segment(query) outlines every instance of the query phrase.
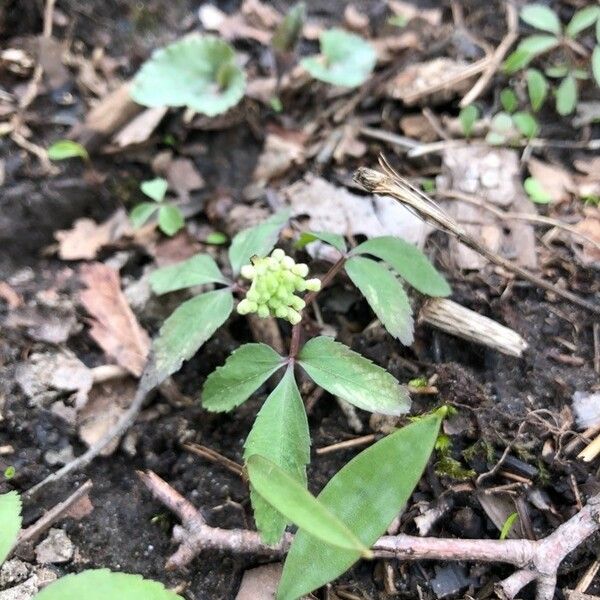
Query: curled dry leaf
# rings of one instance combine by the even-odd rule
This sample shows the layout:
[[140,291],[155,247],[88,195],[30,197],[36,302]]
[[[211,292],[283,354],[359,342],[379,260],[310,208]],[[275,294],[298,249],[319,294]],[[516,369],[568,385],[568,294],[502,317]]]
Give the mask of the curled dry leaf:
[[85,218],[77,219],[70,230],[56,231],[54,235],[59,243],[59,257],[63,260],[90,260],[95,258],[98,252],[103,246],[114,242],[132,231],[126,212],[122,209],[118,209],[109,219],[100,224],[91,219]]
[[253,179],[258,186],[263,186],[270,181],[284,174],[294,165],[298,165],[303,163],[305,158],[304,151],[306,136],[300,132],[286,131],[279,133],[271,133],[267,135],[263,151],[259,158],[256,168],[253,175]]
[[533,158],[528,161],[528,168],[532,177],[542,183],[544,189],[551,197],[553,202],[558,202],[568,200],[576,187],[571,173],[559,165],[547,163]]
[[[575,226],[578,232],[590,238],[600,244],[600,209],[597,207],[588,207],[584,209],[585,218]],[[582,251],[578,253],[579,257],[583,264],[588,265],[600,265],[600,250],[591,244],[584,242]]]
[[150,346],[150,338],[138,323],[121,290],[119,277],[117,271],[101,263],[92,263],[81,266],[80,279],[88,288],[80,293],[80,301],[92,317],[91,322],[90,335],[107,354],[115,359],[117,363],[136,376],[140,376],[145,366]]
[[168,110],[167,106],[156,107],[148,108],[138,115],[120,130],[114,137],[114,142],[121,148],[131,145],[137,144],[141,144],[147,141],[162,120]]
[[344,21],[347,27],[351,30],[364,35],[368,35],[370,22],[368,15],[362,12],[353,4],[348,4],[344,11]]
[[442,17],[442,11],[438,8],[432,8],[428,9],[422,8],[411,3],[398,0],[388,0],[387,4],[391,10],[395,15],[403,18],[407,23],[414,19],[420,19],[426,22],[433,27],[438,27],[441,25]]

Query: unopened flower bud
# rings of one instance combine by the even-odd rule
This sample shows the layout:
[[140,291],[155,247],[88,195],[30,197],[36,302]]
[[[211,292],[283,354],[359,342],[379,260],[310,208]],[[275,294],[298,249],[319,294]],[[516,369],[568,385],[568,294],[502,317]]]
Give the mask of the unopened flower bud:
[[243,277],[250,280],[254,279],[256,275],[256,270],[254,266],[249,264],[242,266],[242,267],[240,272],[242,276]]
[[281,261],[281,265],[286,269],[291,269],[295,266],[295,262],[292,258],[288,256],[284,256],[284,257]]
[[271,254],[271,257],[279,262],[283,261],[282,260],[285,256],[285,252],[281,249],[277,248],[276,250],[275,248]]
[[321,280],[317,278],[313,278],[313,279],[306,280],[306,289],[309,291],[314,292],[318,292],[321,288]]
[[299,276],[304,278],[308,275],[309,269],[307,265],[303,263],[299,263],[294,265],[292,269],[291,269],[293,273]]
[[300,322],[302,318],[299,312],[298,312],[292,308],[288,308],[287,311],[287,318],[292,325],[296,325]]
[[269,308],[266,304],[259,304],[257,310],[257,315],[261,318],[266,318],[270,315]]
[[248,314],[255,311],[257,308],[257,304],[247,299],[243,299],[237,306],[237,312],[242,315]]
[[297,311],[299,311],[305,308],[306,304],[304,300],[297,296],[293,295],[292,295],[290,299],[289,306]]

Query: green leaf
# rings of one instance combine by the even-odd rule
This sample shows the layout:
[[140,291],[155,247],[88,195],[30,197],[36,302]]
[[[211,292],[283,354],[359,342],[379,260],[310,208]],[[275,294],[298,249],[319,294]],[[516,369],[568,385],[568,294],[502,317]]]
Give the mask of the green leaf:
[[173,107],[186,106],[197,112],[212,116],[223,113],[238,103],[243,96],[245,87],[245,74],[236,64],[235,50],[223,40],[210,36],[191,34],[164,48],[155,51],[152,56],[142,67],[133,80],[131,95],[134,101],[145,106],[169,106]]
[[526,74],[528,93],[531,104],[534,111],[538,111],[543,105],[547,95],[548,89],[548,82],[542,73],[536,69],[528,69]]
[[566,77],[565,77],[556,91],[556,110],[560,115],[564,116],[572,113],[576,106],[577,102],[577,84],[574,76],[570,74]]
[[140,189],[145,195],[149,197],[156,202],[162,202],[168,188],[168,182],[163,178],[158,177],[151,180],[143,181],[140,185]]
[[17,491],[11,491],[0,496],[0,565],[5,561],[16,542],[22,525],[21,510],[21,501]]
[[399,238],[388,236],[382,236],[365,241],[353,250],[351,254],[370,254],[385,261],[395,270],[412,286],[420,292],[429,296],[444,297],[451,294],[451,289],[445,279],[435,268],[424,253],[415,246]]
[[597,85],[600,87],[600,45],[596,45],[593,50],[591,62],[592,70],[593,75]]
[[473,130],[474,125],[479,117],[479,112],[478,108],[474,105],[470,105],[461,109],[459,115],[459,119],[464,136],[468,138],[470,137]]
[[548,77],[555,78],[561,78],[567,75],[569,71],[569,67],[564,64],[549,66],[545,68],[545,73]]
[[571,20],[566,27],[565,32],[567,36],[572,38],[585,29],[595,24],[600,17],[600,7],[596,5],[586,7],[575,12]]
[[221,245],[225,244],[228,240],[227,235],[219,231],[215,231],[208,234],[204,240],[203,240],[205,244],[214,245]]
[[148,202],[142,202],[135,206],[130,213],[129,217],[133,227],[137,229],[143,226],[153,215],[159,208],[157,204]]
[[[340,470],[329,482],[317,498],[346,524],[366,546],[371,546],[386,530],[390,523],[406,505],[426,466],[434,446],[443,413],[439,412],[420,419],[377,442],[357,456]],[[360,557],[358,552],[340,550],[318,540],[301,528],[293,542],[287,557],[277,595],[277,600],[294,600],[336,578],[350,568]]]
[[320,36],[321,55],[308,57],[301,61],[302,66],[316,79],[335,85],[347,87],[355,87],[364,83],[369,77],[375,66],[377,57],[374,48],[361,37],[338,28],[334,28],[323,32]]
[[362,257],[353,257],[345,263],[346,272],[352,281],[365,297],[378,318],[391,335],[397,338],[405,345],[411,345],[413,341],[414,322],[412,316],[412,310],[407,296],[400,282],[384,263],[377,262],[371,259]]
[[530,55],[531,59],[538,55],[547,51],[555,47],[559,44],[559,40],[551,35],[539,34],[541,35],[533,35],[526,38],[521,41],[517,48],[517,51],[522,51]]
[[158,219],[158,223],[159,227],[164,234],[168,236],[171,236],[178,232],[185,224],[184,218],[179,208],[171,204],[164,204],[159,208]]
[[512,74],[518,71],[528,65],[534,57],[531,53],[526,51],[517,49],[511,53],[503,63],[503,70],[508,74]]
[[112,572],[107,569],[99,569],[97,570],[87,570],[75,575],[68,575],[59,579],[45,588],[34,596],[34,600],[105,600],[109,599],[130,600],[183,600],[181,596],[165,589],[161,583],[144,579],[139,575]]
[[303,232],[295,244],[295,248],[299,249],[303,248],[308,244],[316,240],[322,241],[338,249],[343,255],[347,250],[347,246],[343,236],[341,235],[325,232]]
[[284,359],[270,347],[261,343],[250,343],[241,346],[230,355],[223,366],[219,367],[208,376],[204,385],[201,399],[203,407],[213,412],[228,411],[238,406],[248,399],[270,376],[284,365]]
[[278,26],[273,35],[271,43],[272,47],[276,52],[285,53],[293,51],[299,39],[304,24],[306,11],[304,2],[300,2],[292,7]]
[[[267,458],[285,471],[305,489],[307,484],[306,465],[310,460],[310,437],[306,412],[294,377],[293,368],[289,366],[283,378],[266,400],[258,414],[244,446],[244,459],[256,454]],[[258,529],[264,542],[268,544],[276,544],[289,521],[251,488],[251,500],[254,511],[254,518]]]
[[262,223],[256,226],[240,231],[233,239],[229,251],[229,260],[235,277],[239,273],[242,266],[249,263],[252,256],[257,255],[264,258],[273,248],[279,237],[279,233],[290,217],[290,211],[286,209],[278,212]]
[[354,405],[365,410],[382,414],[397,415],[405,413],[410,409],[410,399],[407,388],[401,385],[391,374],[341,343],[335,342],[332,338],[320,336],[308,341],[299,354],[298,362],[311,378],[321,387],[330,393],[341,398]]
[[555,12],[546,6],[539,4],[525,5],[520,12],[520,16],[523,21],[535,28],[543,31],[547,31],[556,35],[560,35],[561,33],[562,27],[559,19]]
[[552,201],[552,197],[543,187],[540,181],[532,177],[528,177],[524,182],[524,188],[526,192],[532,201],[539,204],[547,204]]
[[51,145],[47,150],[48,158],[52,160],[62,160],[77,157],[79,157],[86,161],[89,160],[89,154],[85,147],[74,141],[66,139],[59,140]]
[[233,309],[233,296],[229,290],[218,290],[196,296],[180,305],[166,320],[161,328],[158,336],[153,343],[151,355],[140,385],[149,390],[163,381],[170,375],[178,371],[184,361],[192,357],[198,350],[226,320]]
[[499,539],[502,540],[506,539],[510,533],[518,517],[518,513],[513,511],[507,518],[502,526],[500,534]]
[[277,465],[264,457],[254,454],[248,458],[246,464],[250,481],[254,489],[269,503],[293,522],[318,539],[339,548],[359,553],[367,557],[372,557],[371,551],[361,543],[347,526],[343,523],[291,476]]
[[596,39],[596,41],[599,45],[600,43],[600,17],[596,23],[595,31]]
[[198,254],[182,262],[157,269],[150,275],[149,280],[153,292],[158,295],[199,285],[210,283],[217,283],[228,284],[227,280],[222,274],[213,258],[207,254]]
[[539,130],[539,125],[536,119],[532,115],[527,112],[518,112],[513,115],[513,121],[522,135],[529,139],[535,137]]
[[503,107],[505,111],[509,113],[513,113],[518,107],[518,100],[513,90],[509,88],[504,88],[500,94],[500,100]]

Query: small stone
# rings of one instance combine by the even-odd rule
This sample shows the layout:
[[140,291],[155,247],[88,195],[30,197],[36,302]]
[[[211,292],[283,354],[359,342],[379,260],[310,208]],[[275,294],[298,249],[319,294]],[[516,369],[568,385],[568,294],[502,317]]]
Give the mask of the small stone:
[[70,561],[73,555],[74,549],[73,543],[62,529],[54,528],[49,530],[48,537],[35,548],[36,559],[39,564],[55,564],[64,563]]
[[29,564],[24,562],[19,559],[12,559],[5,562],[0,569],[0,587],[4,588],[11,584],[19,583],[25,580],[29,575],[31,568]]

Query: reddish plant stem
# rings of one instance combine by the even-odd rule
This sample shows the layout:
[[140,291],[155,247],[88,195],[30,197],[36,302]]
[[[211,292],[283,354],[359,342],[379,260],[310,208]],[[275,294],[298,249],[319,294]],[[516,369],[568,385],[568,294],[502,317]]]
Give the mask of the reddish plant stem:
[[[343,267],[349,256],[344,255],[329,269],[321,281],[321,290],[330,283],[337,274]],[[293,326],[290,344],[289,357],[293,361],[296,357],[299,350],[300,340],[301,322]],[[305,296],[304,300],[305,300],[307,306],[315,300],[320,291],[315,292],[311,292]]]

